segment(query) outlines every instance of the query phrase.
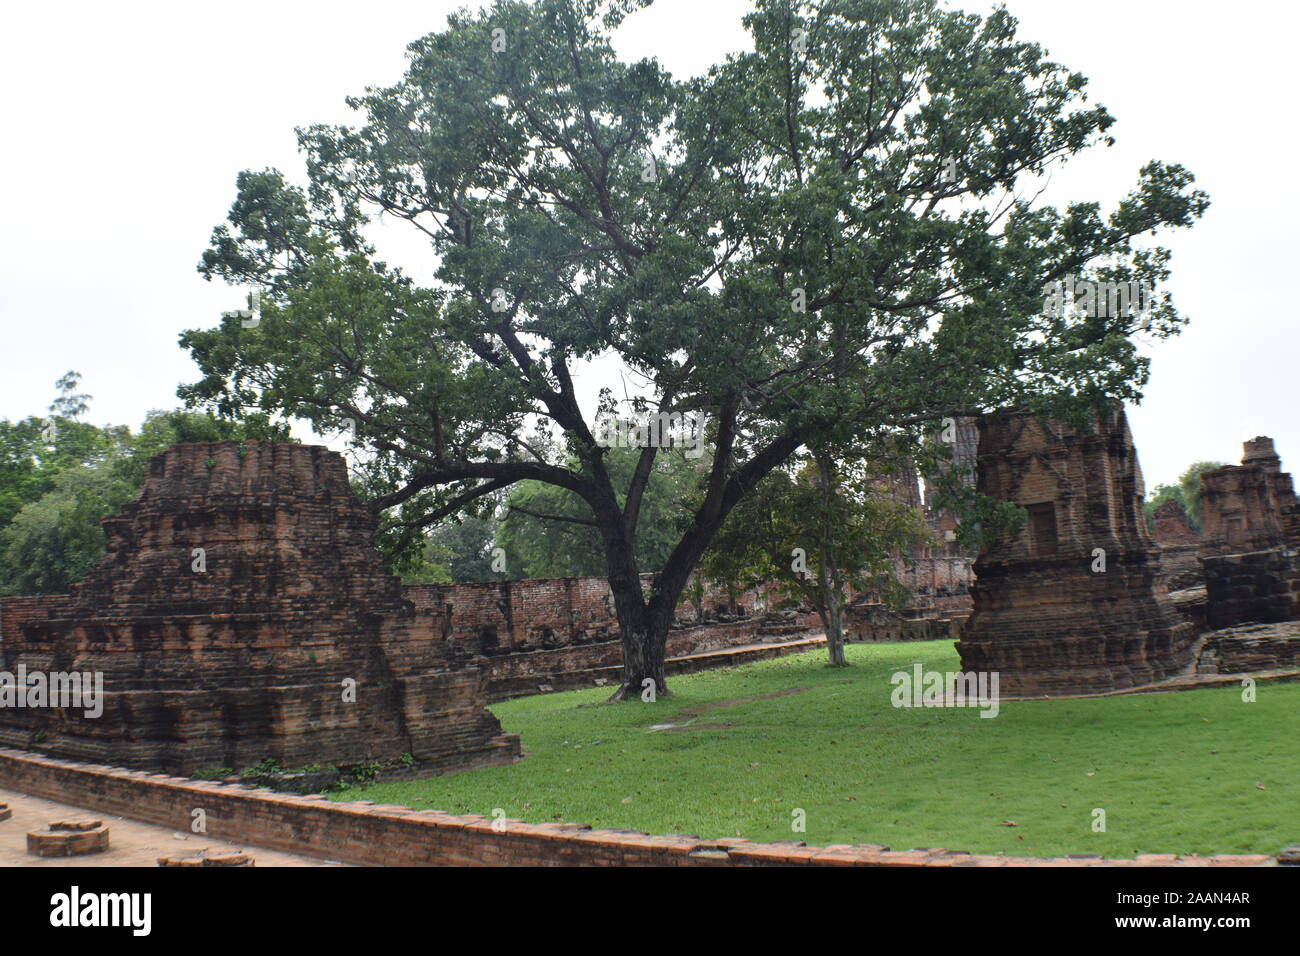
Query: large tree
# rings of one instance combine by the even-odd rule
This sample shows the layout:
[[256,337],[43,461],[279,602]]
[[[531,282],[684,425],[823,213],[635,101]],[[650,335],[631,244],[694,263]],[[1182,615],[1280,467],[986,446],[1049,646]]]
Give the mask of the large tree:
[[[1138,317],[1079,306],[1044,308],[1046,285],[1083,279],[1156,283],[1167,277],[1167,251],[1133,243],[1142,234],[1194,222],[1208,203],[1181,166],[1149,162],[1132,192],[1104,214],[1096,201],[1039,209],[1030,202],[1046,168],[1105,141],[1113,117],[1085,100],[1085,78],[1047,59],[1004,9],[983,17],[942,9],[933,0],[758,0],[745,21],[755,48],[729,57],[700,78],[673,79],[654,61],[620,62],[609,35],[647,0],[502,0],[485,12],[452,15],[446,29],[413,42],[404,78],[351,100],[361,125],[300,129],[308,185],[295,186],[276,170],[241,173],[228,223],[217,227],[200,271],[260,291],[260,322],[230,316],[218,327],[181,336],[204,374],[180,394],[236,415],[253,408],[307,418],[319,429],[349,428],[372,452],[365,464],[376,507],[398,528],[438,519],[521,480],[553,485],[582,499],[599,536],[625,651],[624,698],[652,680],[664,694],[664,645],[680,593],[715,532],[743,496],[804,444],[864,441],[887,430],[912,435],[945,417],[1012,405],[1062,414],[1084,404],[1137,397],[1148,371],[1132,340]],[[648,594],[641,591],[637,553],[644,491],[659,448],[645,447],[626,487],[617,487],[574,378],[588,360],[613,355],[642,385],[640,413],[704,413],[709,443],[690,517]],[[366,222],[382,213],[426,237],[436,259],[431,279],[418,279],[379,261]],[[1155,337],[1173,333],[1182,321],[1163,293],[1141,323]],[[547,458],[531,438],[539,427],[564,445],[561,459]]]

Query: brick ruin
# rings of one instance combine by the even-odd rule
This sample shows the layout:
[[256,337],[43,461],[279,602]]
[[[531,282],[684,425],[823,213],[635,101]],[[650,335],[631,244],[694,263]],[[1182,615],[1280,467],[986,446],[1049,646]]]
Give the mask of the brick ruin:
[[[618,682],[623,658],[609,585],[601,577],[404,586],[385,572],[373,544],[375,517],[350,492],[343,458],[323,448],[271,442],[177,445],[152,461],[142,493],[118,515],[104,520],[107,556],[69,595],[0,599],[0,668],[9,671],[101,671],[105,679],[106,712],[97,720],[58,710],[0,709],[0,744],[128,766],[187,773],[217,767],[242,769],[270,757],[281,767],[347,765],[411,753],[419,770],[438,772],[513,759],[520,751],[482,704],[524,694]],[[767,595],[751,591],[728,596],[710,588],[696,605],[685,600],[667,646],[672,673],[801,650],[819,625],[815,614],[771,611]],[[356,703],[343,701],[342,679],[356,680]]]
[[1241,465],[1221,467],[1201,474],[1202,514],[1202,553],[1209,555],[1237,553],[1264,550],[1290,543],[1300,543],[1300,513],[1291,475],[1283,472],[1271,438],[1257,437],[1242,444],[1244,452]]
[[[445,638],[475,640],[480,645],[489,701],[533,693],[618,683],[621,678],[623,658],[612,594],[606,579],[569,577],[478,583],[413,585],[403,588],[403,596],[417,610],[431,614]],[[749,591],[730,595],[708,588],[698,606],[689,598],[682,602],[667,642],[668,673],[678,673],[807,648],[800,642],[821,628],[815,612],[775,612],[771,594]],[[652,575],[641,576],[648,586]]]
[[1300,619],[1300,511],[1291,475],[1283,472],[1271,438],[1258,437],[1244,443],[1242,465],[1221,467],[1201,474],[1203,533],[1200,544],[1200,558],[1205,574],[1207,624],[1215,629],[1251,622],[1266,623]]
[[[962,483],[968,487],[975,487],[979,434],[978,417],[964,416],[953,419],[945,425],[940,437],[950,447],[951,461],[942,470],[956,469]],[[956,542],[956,532],[958,517],[952,510],[937,507],[933,505],[939,491],[937,482],[928,476],[925,481],[926,519],[935,536],[937,552],[949,556],[971,558]]]
[[1158,506],[1153,513],[1153,538],[1160,547],[1165,548],[1189,545],[1199,546],[1200,536],[1192,526],[1185,509],[1179,501],[1170,499]]
[[1097,692],[1155,682],[1178,674],[1192,664],[1194,627],[1179,616],[1168,598],[1156,548],[1142,514],[1143,480],[1124,411],[1118,407],[1096,419],[1094,429],[1074,429],[1030,415],[1003,412],[979,420],[978,489],[988,495],[1024,506],[1029,518],[1017,533],[1005,535],[978,555],[974,565],[973,612],[957,645],[965,671],[999,671],[1003,693],[1013,696]]
[[351,492],[344,460],[325,448],[273,442],[178,444],[152,459],[141,493],[117,515],[103,520],[108,550],[99,565],[69,595],[0,601],[0,660],[5,671],[103,673],[103,714],[95,719],[79,708],[1,708],[0,744],[79,759],[185,774],[212,767],[242,768],[272,758],[282,767],[353,764],[408,755],[427,773],[516,760],[520,745],[484,706],[486,692],[479,641],[446,637],[440,618],[405,601],[399,581],[387,574],[373,545],[376,518]]
[[[81,759],[185,773],[212,767],[242,768],[272,757],[281,767],[352,764],[411,753],[421,772],[438,772],[515,759],[519,746],[484,708],[485,702],[533,692],[617,683],[623,662],[611,596],[603,578],[570,578],[404,587],[385,572],[373,544],[375,516],[351,494],[343,459],[323,448],[269,442],[178,445],[153,460],[141,495],[105,523],[106,557],[69,595],[0,599],[0,668],[6,671],[100,671],[106,679],[105,713],[98,719],[56,709],[0,709],[0,743]],[[935,544],[898,560],[897,573],[912,597],[907,608],[888,609],[866,594],[845,609],[846,639],[851,641],[956,640],[966,670],[999,670],[1005,694],[1085,693],[1159,681],[1189,665],[1193,627],[1172,610],[1162,579],[1179,571],[1193,585],[1207,563],[1211,627],[1300,618],[1299,516],[1294,490],[1267,438],[1247,442],[1245,462],[1205,475],[1206,538],[1198,537],[1175,502],[1156,511],[1154,543],[1141,517],[1142,476],[1122,409],[1087,432],[1013,413],[955,420],[953,461],[982,492],[1026,506],[1030,518],[1020,532],[973,559],[955,543],[956,515],[933,506],[935,488],[908,466],[887,477],[885,491],[924,514]],[[768,593],[728,595],[710,588],[698,605],[685,598],[667,646],[672,673],[806,649],[820,622],[809,611],[776,613]],[[343,700],[341,681],[356,680],[356,703]],[[1097,548],[1105,551],[1105,572],[1092,571]]]
[[1166,501],[1154,510],[1152,536],[1159,549],[1161,570],[1165,574],[1168,586],[1171,591],[1200,585],[1203,580],[1199,557],[1200,545],[1200,535],[1192,526],[1184,507],[1179,501],[1170,499]]

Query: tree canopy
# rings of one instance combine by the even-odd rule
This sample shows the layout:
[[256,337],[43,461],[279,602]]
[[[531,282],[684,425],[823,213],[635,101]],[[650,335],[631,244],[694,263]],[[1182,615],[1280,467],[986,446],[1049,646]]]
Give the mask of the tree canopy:
[[[260,291],[261,322],[249,329],[235,318],[181,336],[203,373],[181,396],[234,416],[252,409],[308,419],[319,431],[348,428],[366,450],[367,481],[394,528],[430,522],[525,480],[561,490],[582,501],[598,534],[624,640],[625,688],[663,682],[663,646],[680,593],[709,542],[736,503],[801,446],[899,433],[914,440],[944,417],[1012,406],[1070,416],[1104,401],[1138,398],[1148,370],[1134,337],[1173,335],[1183,321],[1163,291],[1142,317],[1072,297],[1065,308],[1044,307],[1053,283],[1135,282],[1152,289],[1167,277],[1168,251],[1137,238],[1195,222],[1209,203],[1184,167],[1153,160],[1141,169],[1132,191],[1104,211],[1098,200],[1039,207],[1032,200],[1046,170],[1108,140],[1112,115],[1087,99],[1085,77],[1047,58],[1003,8],[983,17],[943,8],[933,0],[758,0],[745,22],[754,44],[695,78],[673,78],[655,60],[619,61],[610,34],[649,0],[500,0],[488,10],[451,15],[446,28],[412,42],[404,77],[351,99],[359,124],[301,128],[305,185],[272,170],[241,172],[227,223],[216,228],[199,270]],[[623,486],[578,387],[590,361],[611,356],[642,386],[636,402],[600,401],[600,413],[704,414],[709,442],[691,509],[648,597],[639,584],[644,495],[660,448],[646,446]],[[403,222],[430,243],[432,275],[409,275],[381,260],[366,231],[378,215]],[[549,458],[531,437],[539,430],[562,448]]]

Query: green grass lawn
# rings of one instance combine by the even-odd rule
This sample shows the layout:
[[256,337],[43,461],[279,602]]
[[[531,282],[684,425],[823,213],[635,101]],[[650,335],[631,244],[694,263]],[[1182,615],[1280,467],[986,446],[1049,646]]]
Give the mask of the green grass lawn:
[[[490,816],[495,808],[529,822],[565,821],[713,838],[741,835],[756,840],[804,840],[810,844],[877,842],[898,849],[925,847],[1037,856],[1090,853],[1127,858],[1139,853],[1270,853],[1300,841],[1300,684],[1262,684],[1256,702],[1244,703],[1239,687],[1098,699],[1003,703],[997,718],[981,718],[977,708],[893,708],[889,675],[920,661],[927,670],[956,671],[960,663],[950,642],[849,646],[850,669],[828,669],[823,651],[670,679],[673,697],[652,703],[603,704],[609,690],[597,689],[510,700],[492,706],[506,730],[520,735],[527,756],[516,764],[417,781],[382,783],[338,793],[337,799],[359,799]],[[806,812],[806,833],[792,833],[793,810]],[[1093,808],[1106,812],[1106,833],[1093,832]],[[687,724],[683,729],[649,730],[664,723]],[[785,695],[711,706],[786,691]]]

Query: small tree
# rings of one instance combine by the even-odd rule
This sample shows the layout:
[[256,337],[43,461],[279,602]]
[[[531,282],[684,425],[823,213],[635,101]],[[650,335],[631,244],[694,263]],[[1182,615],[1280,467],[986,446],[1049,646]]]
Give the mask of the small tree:
[[901,588],[896,575],[896,561],[929,542],[929,534],[920,511],[890,497],[881,484],[887,475],[860,456],[839,460],[824,448],[801,457],[796,474],[783,469],[772,473],[730,514],[703,565],[718,575],[740,576],[750,587],[776,581],[817,611],[826,632],[830,666],[848,666],[843,647],[843,608],[852,595],[869,590],[895,596]]

